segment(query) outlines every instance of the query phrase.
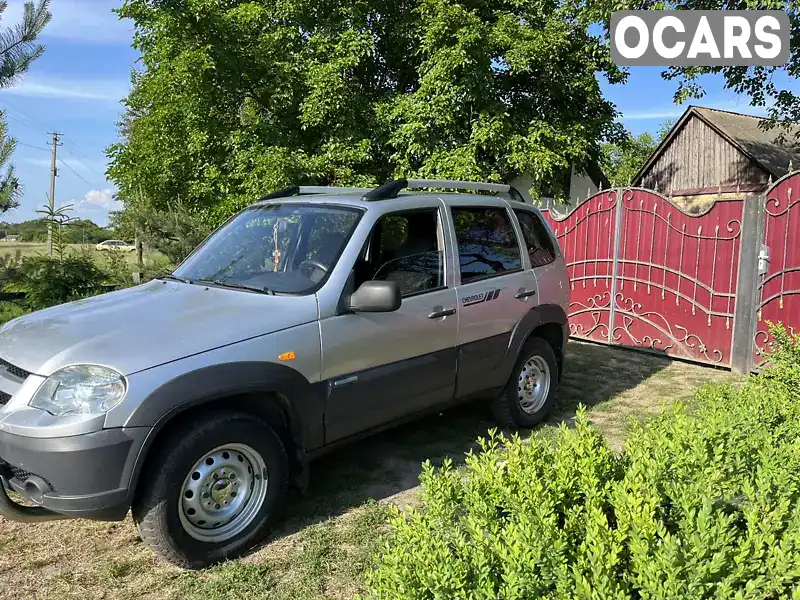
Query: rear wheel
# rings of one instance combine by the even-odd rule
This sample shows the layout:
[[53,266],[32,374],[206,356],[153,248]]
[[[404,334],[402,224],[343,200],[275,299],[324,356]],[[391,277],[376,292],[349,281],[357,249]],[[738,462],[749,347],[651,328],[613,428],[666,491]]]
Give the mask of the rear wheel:
[[545,419],[553,407],[558,379],[558,364],[554,351],[547,341],[538,337],[533,337],[523,347],[511,376],[505,387],[492,403],[492,410],[495,418],[502,427],[531,428]]
[[288,465],[286,454],[280,439],[268,425],[248,415],[237,413],[211,413],[173,432],[158,452],[147,464],[133,509],[133,515],[141,536],[159,557],[184,568],[199,568],[237,556],[251,548],[264,538],[282,506],[287,487]]

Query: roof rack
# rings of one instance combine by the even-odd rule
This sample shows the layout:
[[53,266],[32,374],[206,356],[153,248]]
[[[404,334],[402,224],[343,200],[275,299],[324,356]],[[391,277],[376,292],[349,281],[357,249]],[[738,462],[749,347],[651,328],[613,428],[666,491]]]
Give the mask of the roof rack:
[[293,186],[276,191],[261,197],[259,201],[303,195],[326,194],[334,195],[345,194],[350,194],[362,192],[369,192],[371,188],[336,187],[320,186]]
[[397,179],[386,183],[364,194],[363,199],[369,201],[383,200],[396,198],[402,189],[429,188],[439,188],[459,190],[472,190],[504,195],[515,201],[526,202],[518,190],[511,185],[468,181],[424,179]]
[[524,197],[515,187],[507,184],[502,184],[453,180],[417,179],[398,179],[387,182],[375,188],[332,187],[324,186],[295,186],[276,191],[266,195],[258,200],[262,201],[301,195],[326,194],[334,195],[359,193],[363,192],[362,199],[368,201],[376,201],[396,198],[403,189],[434,188],[460,190],[472,190],[505,196],[514,201],[525,202]]

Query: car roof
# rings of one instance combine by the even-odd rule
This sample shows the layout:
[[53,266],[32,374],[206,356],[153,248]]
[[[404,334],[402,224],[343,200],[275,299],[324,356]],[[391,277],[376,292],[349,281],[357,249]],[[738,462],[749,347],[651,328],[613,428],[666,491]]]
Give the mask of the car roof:
[[304,195],[292,197],[256,201],[252,206],[260,206],[279,203],[284,204],[305,204],[336,205],[340,206],[353,207],[365,210],[378,208],[382,209],[398,205],[407,204],[406,200],[422,198],[438,198],[450,203],[454,203],[466,205],[503,205],[507,199],[502,197],[479,194],[449,193],[417,193],[399,194],[396,198],[377,201],[366,201],[360,195],[340,194],[326,194]]
[[[450,204],[456,203],[460,205],[485,205],[502,206],[509,200],[524,204],[524,200],[519,191],[509,185],[504,184],[449,180],[400,179],[391,181],[376,188],[319,187],[313,186],[293,187],[271,193],[252,206],[271,204],[276,202],[305,204],[314,203],[354,207],[365,210],[379,207],[382,211],[397,205],[408,205],[410,200],[425,198],[439,198]],[[450,189],[455,191],[415,191],[426,188]],[[486,193],[463,193],[463,190],[472,190]]]

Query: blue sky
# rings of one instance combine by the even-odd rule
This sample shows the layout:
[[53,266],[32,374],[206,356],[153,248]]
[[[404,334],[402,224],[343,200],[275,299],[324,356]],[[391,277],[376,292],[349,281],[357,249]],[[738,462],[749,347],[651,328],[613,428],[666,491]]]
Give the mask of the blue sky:
[[[50,168],[49,133],[55,129],[63,134],[64,145],[59,148],[59,175],[56,186],[56,205],[73,203],[76,215],[106,225],[108,210],[116,208],[112,196],[115,186],[105,178],[105,148],[116,140],[116,125],[121,115],[120,99],[126,95],[129,85],[129,74],[138,56],[131,48],[132,25],[119,20],[110,10],[121,4],[121,0],[52,0],[53,19],[41,39],[48,49],[32,67],[17,87],[0,91],[0,109],[5,111],[10,130],[19,143],[13,159],[25,191],[20,207],[0,218],[9,221],[20,221],[37,217],[35,211],[47,201]],[[671,102],[677,84],[660,78],[661,68],[632,68],[629,82],[624,86],[604,86],[604,91],[623,114],[623,123],[633,132],[656,131],[662,120],[679,116],[685,108]],[[712,78],[707,81],[707,96],[696,104],[762,115],[764,113],[750,108],[748,100],[723,89],[721,79]],[[6,26],[18,21],[23,0],[11,0],[1,23]]]

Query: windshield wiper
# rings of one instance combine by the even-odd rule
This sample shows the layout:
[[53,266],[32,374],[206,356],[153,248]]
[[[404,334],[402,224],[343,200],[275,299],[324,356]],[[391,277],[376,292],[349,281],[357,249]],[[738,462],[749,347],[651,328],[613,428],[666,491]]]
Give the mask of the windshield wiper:
[[209,285],[213,285],[221,287],[251,291],[270,295],[274,295],[274,292],[268,288],[261,286],[257,286],[238,283],[229,282],[216,279],[214,280],[201,279],[196,282]]
[[177,281],[188,284],[193,284],[194,282],[192,280],[171,274],[167,274],[157,278],[161,280],[170,280]]

